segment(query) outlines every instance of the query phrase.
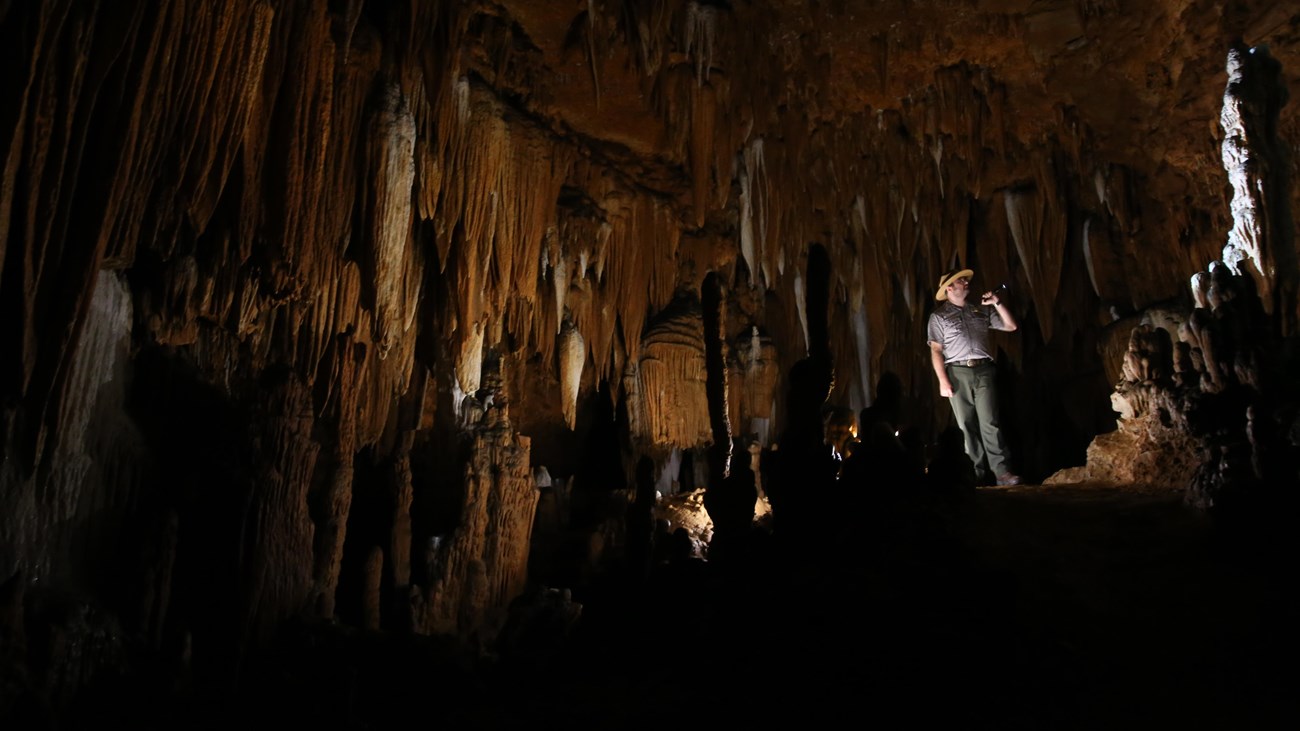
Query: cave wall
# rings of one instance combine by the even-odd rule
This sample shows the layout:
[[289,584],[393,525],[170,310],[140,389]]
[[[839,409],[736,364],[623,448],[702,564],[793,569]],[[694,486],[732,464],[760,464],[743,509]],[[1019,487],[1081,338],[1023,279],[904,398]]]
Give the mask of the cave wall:
[[[1016,452],[1026,473],[1042,475],[1081,459],[1089,439],[1114,425],[1106,390],[1120,378],[1114,348],[1149,306],[1188,298],[1187,280],[1220,256],[1233,216],[1218,124],[1229,40],[1269,41],[1286,69],[1297,48],[1295,23],[1263,3],[1150,3],[1135,11],[1110,2],[887,3],[869,11],[851,2],[713,3],[352,2],[99,2],[47,0],[0,5],[4,160],[0,199],[0,389],[0,575],[95,595],[146,637],[191,636],[196,657],[236,655],[289,616],[341,617],[358,624],[444,631],[474,628],[519,589],[528,552],[484,538],[501,531],[527,543],[541,487],[527,476],[538,465],[569,479],[597,525],[602,494],[626,490],[638,456],[651,455],[662,474],[715,439],[702,369],[711,340],[698,306],[706,276],[720,284],[732,435],[769,444],[786,409],[781,377],[813,347],[808,321],[823,322],[836,375],[830,401],[861,409],[884,369],[899,373],[929,434],[947,424],[947,405],[936,399],[922,335],[936,280],[954,264],[971,265],[985,284],[1008,283],[1022,332],[997,341],[1010,372]],[[818,246],[830,261],[827,313],[807,313],[809,251]],[[1297,139],[1295,115],[1284,108],[1277,123],[1282,139]],[[1294,283],[1276,306],[1294,313]]]

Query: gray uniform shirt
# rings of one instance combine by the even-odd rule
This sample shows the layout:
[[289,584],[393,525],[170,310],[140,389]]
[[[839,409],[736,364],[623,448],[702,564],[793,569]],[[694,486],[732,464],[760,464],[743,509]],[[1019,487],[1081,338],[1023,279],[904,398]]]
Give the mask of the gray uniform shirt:
[[928,323],[928,342],[941,344],[945,363],[982,358],[993,358],[988,330],[1008,330],[995,307],[969,303],[961,308],[946,300],[937,306],[930,316]]

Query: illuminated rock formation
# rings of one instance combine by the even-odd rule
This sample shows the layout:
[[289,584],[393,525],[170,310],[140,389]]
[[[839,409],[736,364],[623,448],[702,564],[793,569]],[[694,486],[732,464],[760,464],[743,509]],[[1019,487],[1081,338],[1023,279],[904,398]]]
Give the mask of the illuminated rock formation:
[[728,380],[729,392],[730,419],[737,436],[751,435],[765,445],[770,432],[773,406],[777,396],[779,380],[779,365],[776,346],[771,337],[760,333],[756,326],[752,326],[734,339],[731,350],[732,355]]
[[524,591],[531,533],[540,494],[530,464],[530,439],[518,435],[510,424],[507,406],[501,401],[487,408],[481,423],[475,428],[469,463],[465,467],[466,496],[457,529],[450,535],[439,539],[439,549],[430,559],[430,585],[423,593],[414,626],[425,632],[466,634],[480,632],[494,633],[501,626],[508,603]]
[[698,299],[682,295],[650,324],[643,339],[635,396],[643,405],[643,421],[632,423],[633,435],[658,448],[690,448],[711,443],[713,438],[709,417],[706,389],[705,349],[702,317]]
[[1097,437],[1089,448],[1086,467],[1058,472],[1049,483],[1089,480],[1184,491],[1188,502],[1206,511],[1227,504],[1232,512],[1261,509],[1264,493],[1288,490],[1298,475],[1278,455],[1292,453],[1295,445],[1288,441],[1295,407],[1281,333],[1289,328],[1294,300],[1295,262],[1293,222],[1286,201],[1290,201],[1288,158],[1271,137],[1285,92],[1280,90],[1278,68],[1265,49],[1248,50],[1237,45],[1228,54],[1228,79],[1223,108],[1223,164],[1234,184],[1233,223],[1221,258],[1189,278],[1192,309],[1173,312],[1153,308],[1131,332],[1127,349],[1122,356],[1121,375],[1111,399],[1119,418],[1117,431]]

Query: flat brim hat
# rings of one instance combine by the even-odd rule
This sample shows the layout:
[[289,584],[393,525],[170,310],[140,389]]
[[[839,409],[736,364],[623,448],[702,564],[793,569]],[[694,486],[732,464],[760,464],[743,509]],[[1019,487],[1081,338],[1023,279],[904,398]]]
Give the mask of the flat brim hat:
[[958,279],[964,277],[968,279],[972,278],[974,274],[973,270],[967,269],[963,269],[941,276],[935,296],[936,301],[947,301],[947,294],[946,290],[948,286]]

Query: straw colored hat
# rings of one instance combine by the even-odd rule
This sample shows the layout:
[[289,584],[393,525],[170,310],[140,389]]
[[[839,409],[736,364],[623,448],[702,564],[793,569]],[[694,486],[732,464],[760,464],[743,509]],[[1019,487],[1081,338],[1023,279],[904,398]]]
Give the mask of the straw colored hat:
[[936,301],[943,301],[947,300],[947,294],[946,290],[949,285],[956,280],[963,277],[972,278],[974,274],[973,270],[967,269],[963,269],[941,276],[935,296]]

